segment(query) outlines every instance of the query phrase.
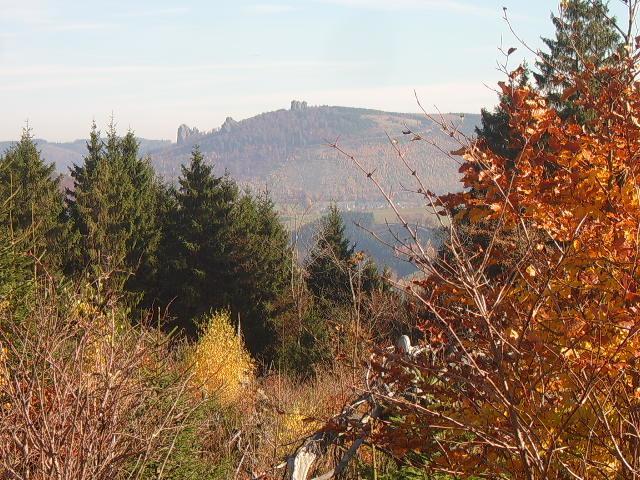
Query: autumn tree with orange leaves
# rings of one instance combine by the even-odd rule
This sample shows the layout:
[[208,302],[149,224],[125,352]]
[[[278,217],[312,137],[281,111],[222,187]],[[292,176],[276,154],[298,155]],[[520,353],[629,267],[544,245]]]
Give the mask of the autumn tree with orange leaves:
[[[429,278],[410,287],[415,299],[426,309],[424,349],[413,355],[378,356],[377,376],[394,382],[395,395],[378,395],[378,400],[392,415],[378,425],[377,442],[392,453],[422,459],[428,469],[463,476],[539,479],[637,478],[640,473],[640,86],[637,80],[638,45],[610,66],[597,70],[591,65],[573,78],[564,96],[579,94],[581,108],[594,113],[581,125],[571,119],[563,120],[538,90],[518,86],[519,69],[501,86],[519,154],[512,162],[494,153],[479,141],[462,149],[465,192],[432,199],[442,213],[495,222],[494,240],[481,252],[464,247],[452,229],[448,244],[451,254],[445,259],[420,261]],[[506,231],[517,243],[512,249],[493,247]],[[510,258],[497,276],[486,274],[508,254]],[[590,88],[596,78],[600,88]]]
[[[524,69],[516,69],[500,87],[504,95],[501,107],[508,115],[515,158],[502,157],[481,140],[460,138],[462,148],[453,154],[460,156],[465,192],[443,196],[432,195],[404,157],[401,147],[393,146],[415,181],[415,190],[450,224],[445,256],[430,257],[420,245],[418,234],[396,208],[395,212],[413,240],[397,247],[426,274],[406,288],[421,309],[423,338],[417,347],[379,351],[373,356],[368,376],[370,416],[360,418],[358,427],[345,416],[333,424],[355,446],[369,442],[404,463],[411,463],[424,470],[465,478],[558,479],[628,479],[640,477],[640,84],[638,77],[640,39],[632,38],[632,21],[623,33],[626,48],[603,67],[586,62],[579,72],[555,80],[565,86],[563,98],[575,98],[584,118],[560,116],[543,93],[518,81]],[[462,219],[494,225],[493,235],[483,248],[463,242],[454,227]],[[368,172],[357,159],[334,145],[372,180],[393,206],[393,202],[372,172]],[[634,19],[639,2],[627,1],[630,19]],[[455,128],[443,122],[441,127],[456,137]]]

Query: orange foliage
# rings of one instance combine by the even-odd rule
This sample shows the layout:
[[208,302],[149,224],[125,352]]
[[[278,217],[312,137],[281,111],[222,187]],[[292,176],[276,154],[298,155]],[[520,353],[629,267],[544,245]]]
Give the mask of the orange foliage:
[[[561,118],[540,93],[530,88],[516,88],[518,70],[501,86],[519,154],[514,162],[498,156],[479,141],[464,149],[463,178],[467,191],[440,198],[446,211],[496,225],[496,235],[512,234],[524,248],[516,261],[501,262],[514,252],[489,247],[473,252],[452,241],[452,258],[434,265],[435,272],[413,292],[428,313],[424,326],[427,350],[410,358],[388,359],[378,364],[378,376],[392,382],[403,395],[379,399],[395,412],[394,420],[382,425],[377,441],[401,456],[411,451],[423,453],[431,469],[469,476],[545,479],[550,478],[636,478],[640,473],[640,195],[640,85],[636,80],[638,55],[596,72],[589,70],[573,79],[572,95],[577,92],[588,119],[583,125]],[[506,264],[499,274],[487,274],[492,265]]]

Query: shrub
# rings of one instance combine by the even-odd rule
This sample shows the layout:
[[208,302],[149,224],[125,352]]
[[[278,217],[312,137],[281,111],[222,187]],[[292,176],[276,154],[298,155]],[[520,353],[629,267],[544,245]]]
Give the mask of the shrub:
[[[501,86],[518,156],[512,161],[494,152],[482,141],[473,141],[460,150],[465,191],[436,198],[422,191],[440,215],[496,226],[485,248],[464,244],[452,221],[447,256],[434,260],[418,250],[420,244],[414,229],[405,227],[413,242],[406,256],[423,270],[425,279],[407,286],[417,304],[427,309],[420,326],[427,335],[420,347],[401,352],[382,352],[373,358],[371,382],[376,410],[380,404],[394,421],[380,420],[377,443],[399,459],[414,453],[424,454],[426,472],[452,473],[459,477],[551,479],[623,479],[637,477],[640,472],[640,380],[640,281],[637,273],[640,266],[640,176],[637,153],[640,149],[640,102],[637,69],[640,53],[636,48],[613,65],[575,75],[563,97],[579,96],[578,107],[594,114],[582,124],[558,114],[541,93],[517,82],[524,69],[519,68]],[[519,248],[505,248],[499,240],[513,239]],[[599,80],[597,93],[588,87]]]
[[213,314],[202,324],[198,342],[194,346],[193,351],[187,357],[193,368],[193,381],[203,389],[206,394],[215,397],[223,407],[230,407],[236,405],[245,394],[254,377],[255,366],[240,336],[236,334],[230,320],[228,311],[221,311]]
[[159,332],[118,321],[124,317],[116,304],[94,305],[91,300],[73,293],[57,298],[53,289],[35,294],[36,302],[28,316],[20,323],[1,320],[0,339],[0,371],[4,372],[0,394],[0,478],[55,479],[111,479],[128,470],[134,477],[152,461],[162,465],[172,449],[173,440],[189,420],[191,406],[184,400],[187,384],[184,374],[179,374],[177,380],[159,389],[153,379],[175,369],[172,353],[167,349],[167,338]]

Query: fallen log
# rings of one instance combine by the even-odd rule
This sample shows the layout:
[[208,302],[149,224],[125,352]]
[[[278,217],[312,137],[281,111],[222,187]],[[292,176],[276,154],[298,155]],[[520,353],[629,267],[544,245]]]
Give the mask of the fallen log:
[[339,415],[335,417],[331,423],[336,424],[352,424],[344,433],[338,433],[337,429],[317,432],[306,439],[293,455],[288,458],[287,465],[287,480],[309,480],[309,475],[316,463],[327,455],[331,447],[342,446],[348,441],[350,431],[356,433],[357,437],[352,440],[351,444],[335,467],[322,475],[313,478],[310,480],[328,480],[334,478],[343,472],[371,432],[372,421],[378,418],[380,413],[380,408],[376,405],[359,417],[354,418],[354,410],[365,403],[370,404],[374,401],[372,394],[367,394],[351,404]]
[[[372,362],[370,362],[366,377],[367,392],[345,407],[340,414],[334,417],[323,430],[317,432],[306,438],[300,446],[287,460],[286,480],[329,480],[338,476],[344,471],[361,446],[365,443],[373,428],[373,422],[381,417],[383,408],[376,398],[388,398],[395,397],[398,393],[402,396],[407,396],[416,392],[397,392],[395,382],[388,383],[383,373],[378,375],[372,375]],[[413,357],[423,353],[424,349],[412,347],[407,336],[403,335],[399,338],[396,347],[380,351],[383,358],[383,365],[389,361],[402,363],[406,357]],[[332,447],[343,447],[346,451],[333,469],[316,477],[309,478],[310,474],[318,463],[328,454]]]

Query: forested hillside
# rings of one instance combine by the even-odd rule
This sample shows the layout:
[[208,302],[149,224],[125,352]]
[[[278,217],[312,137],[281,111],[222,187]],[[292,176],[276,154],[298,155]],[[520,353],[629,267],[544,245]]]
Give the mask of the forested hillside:
[[[175,178],[181,163],[187,158],[193,145],[198,143],[207,161],[215,165],[218,172],[227,171],[241,183],[257,190],[268,189],[277,204],[326,205],[333,201],[352,208],[381,206],[382,202],[374,190],[334,151],[328,145],[336,141],[377,170],[389,185],[399,191],[398,159],[386,134],[406,147],[408,160],[415,163],[417,170],[428,179],[434,191],[442,193],[459,189],[459,175],[455,163],[446,160],[441,151],[428,143],[433,142],[445,151],[453,148],[454,143],[434,122],[423,115],[412,115],[343,107],[307,106],[305,102],[293,101],[291,108],[266,113],[238,122],[228,118],[220,128],[206,134],[198,133],[167,149],[154,153],[153,160],[158,172],[168,179]],[[445,121],[450,122],[466,134],[471,134],[479,122],[479,115],[445,115]],[[430,142],[411,142],[418,135]],[[404,195],[401,200],[412,202],[411,196]]]

